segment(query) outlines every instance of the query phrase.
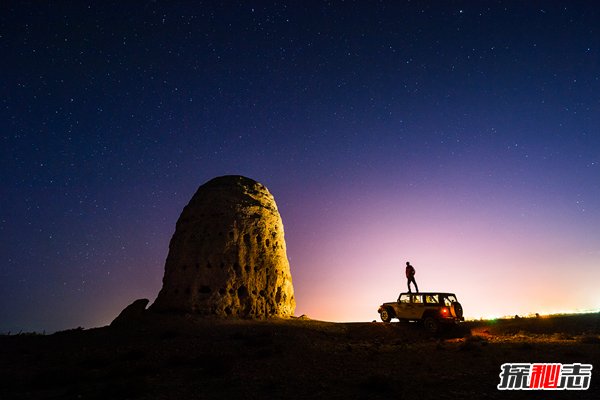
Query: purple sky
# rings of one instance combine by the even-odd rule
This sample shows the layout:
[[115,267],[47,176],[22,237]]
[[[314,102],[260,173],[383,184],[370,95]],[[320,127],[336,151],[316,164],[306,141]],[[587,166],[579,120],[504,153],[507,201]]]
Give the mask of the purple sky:
[[469,317],[600,309],[600,52],[599,7],[593,2],[480,2],[282,3],[246,2],[221,6],[188,2],[40,3],[9,1],[0,5],[0,141],[0,236],[0,332],[98,326],[109,323],[129,302],[144,297],[153,300],[159,291],[170,238],[179,214],[199,185],[216,176],[238,173],[262,182],[274,195],[283,218],[299,314],[333,321],[369,321],[377,318],[377,306],[405,291],[404,262],[412,261],[421,290],[455,291]]

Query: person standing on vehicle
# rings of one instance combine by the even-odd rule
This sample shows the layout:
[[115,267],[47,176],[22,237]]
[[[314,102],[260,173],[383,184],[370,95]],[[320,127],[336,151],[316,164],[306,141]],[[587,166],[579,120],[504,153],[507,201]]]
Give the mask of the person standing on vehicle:
[[414,277],[416,272],[414,268],[410,263],[411,262],[406,262],[406,271],[405,269],[406,274],[408,290],[409,293],[411,293],[411,289],[410,285],[411,281],[414,285],[417,293],[419,292],[418,287],[418,286]]

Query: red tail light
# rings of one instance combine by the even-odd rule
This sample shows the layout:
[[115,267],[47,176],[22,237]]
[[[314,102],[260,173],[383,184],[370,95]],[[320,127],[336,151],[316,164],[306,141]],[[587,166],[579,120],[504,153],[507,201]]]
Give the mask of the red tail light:
[[449,312],[448,308],[444,307],[442,308],[441,309],[441,314],[445,316],[449,314]]

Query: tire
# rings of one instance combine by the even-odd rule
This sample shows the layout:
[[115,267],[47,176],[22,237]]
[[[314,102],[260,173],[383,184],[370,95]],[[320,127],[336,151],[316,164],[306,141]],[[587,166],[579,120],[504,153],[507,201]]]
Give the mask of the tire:
[[456,302],[452,303],[452,312],[454,316],[458,318],[462,318],[463,316],[463,310],[462,306],[459,302]]
[[388,310],[387,309],[383,309],[380,313],[381,320],[385,323],[387,323],[391,322],[391,318],[392,318]]
[[423,325],[426,330],[430,333],[436,333],[439,329],[439,324],[437,320],[431,317],[426,317],[423,321]]

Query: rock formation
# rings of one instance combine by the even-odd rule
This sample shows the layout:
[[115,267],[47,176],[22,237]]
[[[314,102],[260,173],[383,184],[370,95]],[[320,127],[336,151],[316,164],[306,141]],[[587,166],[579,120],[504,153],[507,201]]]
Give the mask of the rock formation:
[[149,302],[149,299],[138,299],[121,311],[121,313],[112,321],[110,325],[111,327],[118,326],[127,326],[136,324],[142,320],[146,312],[146,308]]
[[294,315],[295,302],[289,264],[286,253],[283,225],[274,199],[265,186],[251,179],[240,176],[223,176],[211,180],[200,187],[182,213],[177,223],[169,248],[162,288],[151,310],[185,312],[225,317],[258,318],[277,316],[285,317]]

